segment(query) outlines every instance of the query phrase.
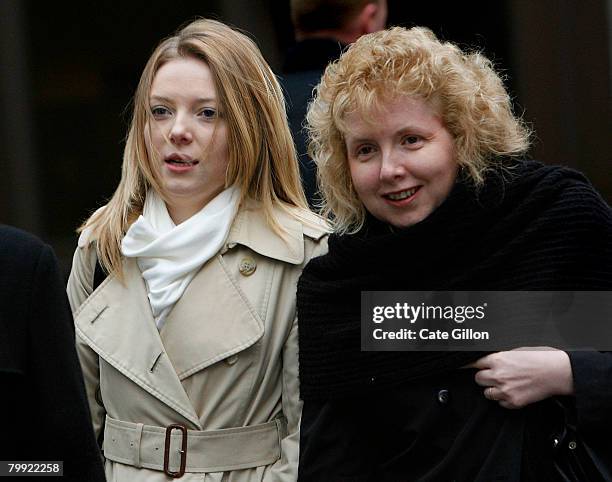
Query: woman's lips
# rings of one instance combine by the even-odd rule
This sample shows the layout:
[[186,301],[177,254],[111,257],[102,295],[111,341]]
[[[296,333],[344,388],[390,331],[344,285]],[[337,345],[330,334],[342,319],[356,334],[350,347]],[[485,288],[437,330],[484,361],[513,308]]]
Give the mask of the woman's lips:
[[383,195],[383,198],[389,203],[395,206],[403,206],[412,202],[417,195],[421,187],[422,186],[416,186],[411,188]]
[[165,164],[170,171],[179,173],[188,171],[194,168],[200,161],[194,160],[166,159]]

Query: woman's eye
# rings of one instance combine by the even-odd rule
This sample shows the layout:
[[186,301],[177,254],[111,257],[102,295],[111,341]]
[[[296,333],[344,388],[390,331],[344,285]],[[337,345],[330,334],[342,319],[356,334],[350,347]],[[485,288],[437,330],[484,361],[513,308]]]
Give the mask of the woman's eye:
[[153,116],[157,118],[158,117],[164,116],[170,113],[170,112],[166,107],[160,106],[153,106],[155,107],[151,107],[151,112]]
[[405,144],[410,145],[414,145],[418,144],[421,140],[421,137],[416,135],[408,135],[403,138],[404,145]]
[[373,153],[374,151],[374,147],[370,145],[363,145],[365,146],[360,146],[356,151],[356,156],[359,157],[367,156]]
[[208,119],[215,119],[217,116],[217,111],[214,109],[210,108],[206,108],[202,110],[200,114],[203,118]]

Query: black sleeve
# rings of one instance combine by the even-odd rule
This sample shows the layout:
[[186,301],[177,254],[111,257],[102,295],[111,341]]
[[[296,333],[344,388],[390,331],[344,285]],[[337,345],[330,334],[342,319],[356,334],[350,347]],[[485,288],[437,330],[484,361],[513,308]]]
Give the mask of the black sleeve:
[[48,460],[64,460],[64,480],[77,481],[104,481],[100,451],[94,438],[81,371],[76,352],[73,321],[64,286],[54,254],[48,246],[43,246],[33,274],[30,305],[30,313],[27,333],[28,345],[28,374],[27,383],[32,406],[38,413],[32,414],[35,421],[32,428],[36,436],[35,446],[40,447],[40,456]]
[[608,352],[584,351],[568,351],[573,373],[575,398],[579,429],[587,432],[599,433],[612,428],[612,353]]
[[[580,224],[581,229],[573,229],[581,235],[574,240],[581,256],[572,262],[573,271],[562,274],[568,278],[581,280],[578,285],[570,288],[572,290],[599,291],[612,292],[612,210],[596,191],[585,188],[581,190],[576,189],[577,193],[572,199],[571,208],[576,209],[580,206],[580,216],[576,219],[575,224]],[[612,427],[612,352],[594,351],[568,351],[573,374],[575,399],[578,427],[580,431],[598,436],[607,435]],[[612,320],[597,320],[597,323],[612,322]],[[609,330],[601,330],[602,336]],[[609,347],[609,340],[604,341]],[[592,329],[598,329],[596,324]]]

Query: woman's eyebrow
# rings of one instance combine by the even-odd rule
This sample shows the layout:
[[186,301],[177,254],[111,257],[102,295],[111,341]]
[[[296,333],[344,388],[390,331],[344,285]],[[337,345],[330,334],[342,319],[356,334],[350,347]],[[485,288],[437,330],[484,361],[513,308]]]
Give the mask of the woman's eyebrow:
[[171,102],[169,98],[162,96],[156,95],[152,95],[150,98],[151,101],[157,101],[169,103]]
[[201,98],[195,99],[194,103],[214,103],[216,102],[216,98],[212,97],[204,97],[206,98]]
[[[403,135],[409,132],[413,132],[421,134],[426,133],[432,131],[432,129],[428,129],[423,127],[416,124],[407,124],[392,132],[391,136],[395,137]],[[347,144],[351,144],[371,141],[372,139],[376,137],[376,134],[371,136],[359,134],[353,137],[351,136],[345,136]]]
[[354,144],[358,143],[371,141],[371,137],[363,136],[359,136],[361,137],[347,137],[346,140],[347,144]]
[[[172,103],[172,99],[169,98],[164,96],[158,95],[152,95],[150,98],[151,101],[157,101],[169,103]],[[204,97],[202,98],[198,98],[194,100],[194,103],[216,103],[216,98],[212,97]]]

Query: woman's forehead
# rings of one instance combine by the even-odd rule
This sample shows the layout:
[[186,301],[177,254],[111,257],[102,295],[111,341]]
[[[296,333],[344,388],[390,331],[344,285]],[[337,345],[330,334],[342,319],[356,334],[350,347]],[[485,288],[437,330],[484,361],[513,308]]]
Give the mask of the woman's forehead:
[[422,96],[401,93],[399,94],[390,92],[373,98],[366,102],[355,101],[351,105],[347,105],[345,110],[336,117],[337,128],[345,134],[355,128],[355,124],[360,124],[366,127],[376,127],[392,116],[397,122],[403,119],[407,122],[411,121],[435,118],[441,118],[441,106],[438,98],[426,98]]

